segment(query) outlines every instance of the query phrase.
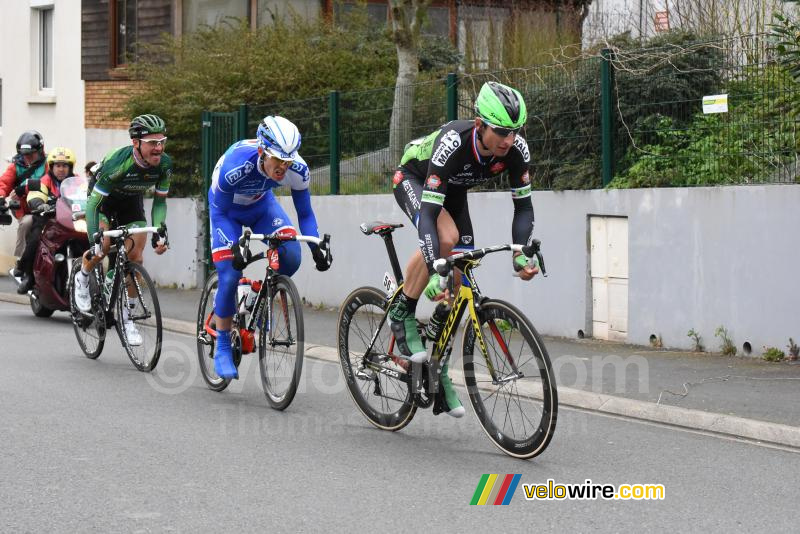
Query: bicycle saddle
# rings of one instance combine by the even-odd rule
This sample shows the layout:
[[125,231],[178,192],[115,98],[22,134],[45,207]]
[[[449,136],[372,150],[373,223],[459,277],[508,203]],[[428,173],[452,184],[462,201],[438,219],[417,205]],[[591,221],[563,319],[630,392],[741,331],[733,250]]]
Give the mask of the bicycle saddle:
[[360,226],[361,231],[366,235],[370,235],[374,233],[380,235],[384,235],[393,232],[395,228],[403,227],[404,225],[400,223],[392,223],[377,221],[367,223],[361,223]]

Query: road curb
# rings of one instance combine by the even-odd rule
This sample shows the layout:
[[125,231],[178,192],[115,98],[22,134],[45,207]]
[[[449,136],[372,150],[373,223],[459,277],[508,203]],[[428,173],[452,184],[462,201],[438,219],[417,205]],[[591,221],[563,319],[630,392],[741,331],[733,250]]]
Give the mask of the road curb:
[[[762,421],[734,416],[654,403],[571,388],[558,387],[559,405],[598,413],[663,424],[795,448],[800,449],[800,427]],[[337,348],[306,343],[305,357],[318,360],[338,363],[338,353]],[[163,318],[162,322],[164,330],[194,336],[196,329],[196,323],[170,318]],[[0,301],[26,305],[29,301],[27,296],[0,292]],[[452,377],[457,384],[464,385],[462,374],[453,369]]]

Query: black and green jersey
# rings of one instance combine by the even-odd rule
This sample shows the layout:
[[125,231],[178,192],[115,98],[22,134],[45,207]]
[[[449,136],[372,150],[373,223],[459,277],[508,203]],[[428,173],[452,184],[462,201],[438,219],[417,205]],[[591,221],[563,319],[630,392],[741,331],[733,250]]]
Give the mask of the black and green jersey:
[[[410,142],[406,147],[400,165],[401,170],[410,175],[422,186],[420,201],[412,200],[418,210],[418,222],[419,240],[426,263],[432,272],[432,262],[439,258],[439,244],[436,220],[443,205],[450,211],[459,211],[466,202],[466,190],[486,183],[507,172],[514,206],[514,219],[512,225],[512,239],[515,244],[525,244],[531,237],[533,226],[533,210],[531,200],[531,188],[528,169],[530,156],[526,140],[518,134],[507,154],[502,157],[482,156],[478,150],[479,137],[473,120],[455,120],[447,123],[427,136]],[[396,175],[395,188],[401,177]]]
[[90,237],[99,230],[99,210],[104,198],[109,196],[119,200],[137,201],[147,191],[155,187],[155,194],[151,215],[153,226],[159,226],[166,218],[166,196],[169,190],[172,168],[171,159],[166,153],[162,154],[160,164],[155,167],[144,167],[136,161],[132,144],[111,152],[105,157],[96,172],[92,191],[87,203],[86,217],[87,221],[87,231]]

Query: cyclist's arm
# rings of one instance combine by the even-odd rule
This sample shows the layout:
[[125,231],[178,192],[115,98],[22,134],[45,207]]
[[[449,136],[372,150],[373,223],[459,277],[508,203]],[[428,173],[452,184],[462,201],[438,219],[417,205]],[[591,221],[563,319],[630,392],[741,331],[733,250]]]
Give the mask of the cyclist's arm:
[[419,213],[418,230],[419,242],[424,260],[429,274],[434,274],[433,262],[440,257],[440,246],[437,223],[446,195],[449,172],[445,168],[436,166],[431,163],[423,188]]
[[[308,236],[319,237],[318,226],[314,212],[311,205],[311,196],[308,189],[298,190],[291,189],[291,193],[298,219],[301,234]],[[317,244],[307,243],[312,251],[317,248]]]
[[101,170],[96,177],[97,179],[87,201],[86,212],[87,233],[91,242],[92,237],[99,229],[99,223],[100,207],[103,201],[113,189],[113,176],[109,173],[105,173]]
[[514,244],[528,244],[533,235],[534,213],[531,197],[531,187],[528,168],[530,159],[527,144],[522,137],[518,136],[515,141],[511,157],[509,161],[509,180],[511,188],[511,194],[514,206],[514,214],[512,224],[512,239]]
[[87,225],[87,233],[91,241],[93,235],[99,230],[99,209],[101,204],[105,197],[97,192],[94,188],[92,192],[89,196],[86,207],[85,217]]
[[171,162],[163,170],[161,177],[155,188],[154,196],[151,211],[152,226],[159,227],[165,221],[167,212],[167,206],[166,199],[170,188],[171,170]]

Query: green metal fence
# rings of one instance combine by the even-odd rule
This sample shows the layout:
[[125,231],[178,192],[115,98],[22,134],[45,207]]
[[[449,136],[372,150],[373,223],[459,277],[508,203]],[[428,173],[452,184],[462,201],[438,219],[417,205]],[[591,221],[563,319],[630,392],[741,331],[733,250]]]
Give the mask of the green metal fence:
[[[619,54],[613,61],[616,77],[615,104],[618,108],[617,119],[620,125],[615,146],[620,164],[616,179],[621,186],[677,186],[795,182],[798,141],[797,122],[791,107],[800,95],[799,85],[777,66],[769,50],[769,39],[765,34],[686,44],[683,48],[653,49]],[[727,95],[727,113],[703,113],[703,96]],[[648,88],[648,93],[641,94],[640,88]]]
[[[202,149],[202,160],[201,167],[203,175],[204,185],[203,194],[209,190],[214,168],[218,159],[232,143],[247,136],[247,107],[242,105],[238,111],[228,113],[222,112],[210,112],[206,111],[202,113],[202,133],[201,137]],[[206,246],[204,270],[206,278],[212,264],[211,260],[210,241]],[[204,216],[206,237],[210,235],[209,222],[208,216]],[[204,206],[208,212],[207,197]]]
[[[763,34],[703,43],[680,43],[660,48],[633,50],[609,50],[577,57],[563,57],[549,65],[474,75],[460,75],[416,84],[404,105],[411,107],[411,124],[402,125],[403,141],[429,133],[451,118],[473,119],[473,102],[482,83],[490,78],[514,86],[523,93],[530,113],[524,132],[531,152],[531,178],[538,189],[590,188],[611,185],[636,187],[796,181],[797,122],[789,109],[800,97],[797,84],[773,64]],[[304,138],[301,153],[311,168],[314,194],[382,193],[391,191],[390,176],[400,157],[389,149],[391,115],[395,99],[394,86],[365,91],[333,93],[320,98],[246,106],[230,115],[247,127],[245,132],[218,119],[211,128],[253,137],[258,120],[267,114],[280,114],[296,122]],[[703,96],[727,93],[729,112],[713,115],[703,114]],[[210,144],[212,154],[206,155],[204,143],[204,161],[215,161],[224,148]],[[505,188],[503,179],[487,188]],[[230,139],[224,134],[209,133],[215,139]]]

